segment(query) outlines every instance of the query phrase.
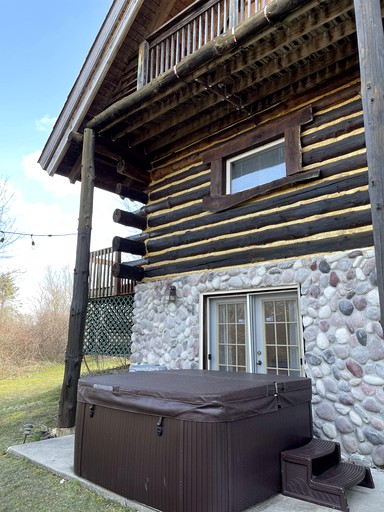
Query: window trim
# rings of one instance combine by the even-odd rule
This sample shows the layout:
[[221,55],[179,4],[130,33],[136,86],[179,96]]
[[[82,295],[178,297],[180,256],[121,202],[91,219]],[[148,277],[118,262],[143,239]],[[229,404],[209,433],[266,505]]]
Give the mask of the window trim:
[[[309,106],[271,122],[267,122],[246,133],[231,140],[225,144],[221,144],[206,152],[204,156],[204,163],[211,164],[211,182],[210,195],[203,198],[203,206],[205,210],[217,212],[230,208],[250,199],[287,185],[305,180],[313,179],[319,177],[319,170],[302,172],[301,126],[312,120],[312,108]],[[266,144],[284,136],[285,144],[286,168],[286,177],[242,191],[231,194],[226,194],[226,160]]]

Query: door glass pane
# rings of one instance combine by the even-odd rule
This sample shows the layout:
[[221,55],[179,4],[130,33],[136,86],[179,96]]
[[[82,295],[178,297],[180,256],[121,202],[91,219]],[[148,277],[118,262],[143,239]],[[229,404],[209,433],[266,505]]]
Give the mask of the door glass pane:
[[266,347],[266,369],[269,374],[273,370],[278,374],[295,374],[300,368],[298,316],[297,299],[279,299],[274,300],[268,299],[263,301],[263,305],[264,339]]
[[285,302],[283,301],[275,301],[274,304],[275,304],[276,322],[285,322]]
[[267,323],[265,326],[265,342],[268,344],[274,344],[275,342],[275,327],[273,323]]
[[276,350],[275,346],[268,346],[266,347],[267,359],[267,367],[270,368],[276,368],[277,364],[276,355]]
[[246,371],[246,320],[245,316],[246,310],[244,301],[229,301],[218,303],[217,318],[217,328],[216,326],[218,353],[218,366],[219,370],[228,371]]
[[276,326],[276,343],[280,345],[283,345],[287,344],[286,324],[284,323],[277,323]]

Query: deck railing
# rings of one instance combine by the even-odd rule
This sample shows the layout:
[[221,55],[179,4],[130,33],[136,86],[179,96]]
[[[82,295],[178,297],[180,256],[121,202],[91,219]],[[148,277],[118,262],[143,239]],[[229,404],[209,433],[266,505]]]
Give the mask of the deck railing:
[[206,44],[236,25],[244,21],[263,9],[271,0],[198,0],[159,29],[153,34],[141,45],[139,53],[138,78],[138,89],[166,71],[173,68],[184,58],[192,54]]
[[112,248],[107,248],[91,252],[90,258],[89,281],[89,299],[95,298],[117,296],[122,295],[133,294],[134,290],[135,282],[129,279],[114,278],[112,274],[112,267],[114,263],[121,263],[121,252],[113,252]]

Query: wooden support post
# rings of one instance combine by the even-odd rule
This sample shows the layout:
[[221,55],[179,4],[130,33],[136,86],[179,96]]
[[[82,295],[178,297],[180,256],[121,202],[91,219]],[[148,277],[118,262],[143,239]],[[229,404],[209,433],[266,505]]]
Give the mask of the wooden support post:
[[360,64],[362,101],[363,105],[369,184],[369,191],[371,203],[373,229],[377,276],[381,315],[381,323],[384,327],[384,156],[384,58],[384,39],[380,0],[354,0]]
[[77,389],[81,366],[86,313],[88,297],[88,284],[90,253],[90,244],[92,224],[92,219],[94,184],[95,177],[94,156],[95,139],[93,130],[88,128],[84,132],[84,139],[82,156],[80,210],[79,214],[76,259],[74,275],[73,292],[70,314],[67,348],[65,358],[65,369],[62,387],[58,420],[58,428],[69,428],[75,425],[77,398]]

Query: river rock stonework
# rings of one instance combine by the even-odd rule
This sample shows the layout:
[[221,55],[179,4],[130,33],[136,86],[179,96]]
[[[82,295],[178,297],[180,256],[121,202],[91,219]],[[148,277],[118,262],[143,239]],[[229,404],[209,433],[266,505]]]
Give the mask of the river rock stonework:
[[[136,286],[131,362],[137,364],[153,364],[164,365],[171,369],[187,369],[200,367],[200,298],[203,293],[249,290],[262,291],[270,288],[296,286],[299,290],[305,357],[305,373],[312,381],[314,434],[322,438],[337,441],[341,444],[344,459],[369,466],[384,467],[384,344],[381,324],[374,255],[374,250],[368,249],[317,257],[261,264],[255,266],[193,274],[140,284]],[[167,301],[167,291],[171,285],[176,287],[177,299],[173,302]]]

